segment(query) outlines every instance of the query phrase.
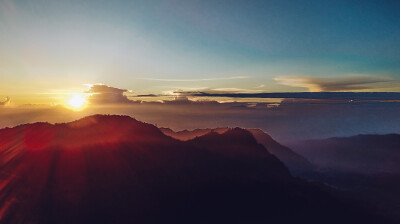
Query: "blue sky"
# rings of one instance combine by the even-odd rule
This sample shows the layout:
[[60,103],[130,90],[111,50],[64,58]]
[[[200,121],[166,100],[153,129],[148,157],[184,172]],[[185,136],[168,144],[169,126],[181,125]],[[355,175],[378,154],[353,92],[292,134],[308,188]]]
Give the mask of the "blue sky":
[[[337,80],[346,80],[378,80],[368,84],[365,89],[357,89],[353,91],[399,91],[400,65],[400,1],[231,1],[153,1],[22,1],[0,0],[0,95],[14,95],[22,100],[26,95],[76,91],[86,88],[83,84],[92,83],[102,83],[138,93],[158,93],[174,89],[192,90],[197,89],[234,89],[269,92],[325,90],[319,87],[311,89],[310,85],[332,84]],[[283,76],[286,81],[280,81]]]

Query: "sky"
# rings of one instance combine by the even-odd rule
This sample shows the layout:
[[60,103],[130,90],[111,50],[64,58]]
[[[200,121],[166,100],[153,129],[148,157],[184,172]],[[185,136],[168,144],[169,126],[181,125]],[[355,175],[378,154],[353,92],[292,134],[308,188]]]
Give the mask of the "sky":
[[87,91],[87,84],[101,83],[130,91],[131,95],[148,94],[160,94],[175,90],[192,91],[250,92],[356,91],[400,91],[400,30],[400,1],[345,0],[331,1],[242,1],[238,0],[226,1],[151,0],[141,1],[24,1],[0,0],[0,97],[8,96],[16,103],[60,103],[70,93]]
[[142,121],[176,130],[221,127],[237,127],[260,128],[282,142],[303,139],[369,134],[400,133],[400,16],[400,1],[348,0],[325,1],[321,0],[295,1],[196,0],[66,1],[39,0],[35,1],[0,0],[0,128],[35,122],[68,122],[91,114],[119,114],[132,116]]

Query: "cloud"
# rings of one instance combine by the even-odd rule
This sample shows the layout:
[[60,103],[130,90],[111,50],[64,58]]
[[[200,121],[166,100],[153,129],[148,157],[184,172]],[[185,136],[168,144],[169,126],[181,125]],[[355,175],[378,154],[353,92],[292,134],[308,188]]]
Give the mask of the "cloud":
[[0,106],[4,106],[9,104],[11,100],[9,97],[6,97],[5,100],[6,101],[0,102]]
[[154,78],[137,78],[143,80],[156,81],[173,82],[190,82],[207,81],[225,80],[248,79],[247,78],[249,77],[247,76],[234,76],[230,77],[212,78],[193,79],[172,79]]
[[134,103],[138,101],[133,101],[128,99],[126,95],[123,94],[129,91],[128,90],[116,88],[101,84],[97,84],[95,85],[91,85],[89,89],[89,90],[85,92],[90,94],[91,95],[87,97],[87,101],[91,104],[115,104]]
[[192,90],[187,90],[179,89],[164,91],[163,90],[162,94],[156,95],[157,94],[138,95],[138,97],[146,97],[153,96],[151,97],[160,96],[178,96],[176,95],[183,96],[200,96],[203,94],[210,94],[210,96],[214,96],[212,95],[218,96],[221,94],[247,94],[260,93],[263,91],[259,90],[250,89],[234,88],[214,88],[212,89],[208,88],[206,89],[199,89],[197,92],[196,89]]
[[261,91],[259,90],[242,89],[240,88],[213,88],[215,89],[211,89],[207,92],[220,93],[258,93]]
[[273,79],[283,85],[294,87],[301,87],[308,88],[312,92],[319,92],[342,91],[371,90],[375,90],[382,89],[398,87],[400,86],[398,82],[394,84],[396,81],[392,78],[388,77],[365,75],[354,75],[350,76],[337,78],[321,78],[305,76],[278,76]]
[[158,95],[156,94],[138,95],[135,97],[158,97],[176,95],[184,96],[189,97],[217,97],[240,98],[265,98],[296,99],[323,99],[350,100],[379,100],[383,101],[388,100],[400,100],[400,92],[301,92],[267,93],[263,92],[259,93],[250,92],[214,91],[178,91],[176,90],[164,95],[162,94]]

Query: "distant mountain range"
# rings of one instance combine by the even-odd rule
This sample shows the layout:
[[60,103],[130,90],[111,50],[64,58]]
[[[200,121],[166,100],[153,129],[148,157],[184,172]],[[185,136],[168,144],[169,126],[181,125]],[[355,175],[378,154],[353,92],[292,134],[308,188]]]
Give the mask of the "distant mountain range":
[[248,131],[240,128],[230,129],[222,133],[211,132],[187,141],[179,141],[166,135],[153,125],[140,122],[130,117],[118,116],[94,115],[71,123],[61,124],[35,123],[0,130],[0,223],[267,223],[340,223],[344,221],[348,223],[390,223],[389,221],[356,204],[342,193],[320,184],[315,184],[292,177],[285,165],[255,140],[254,135]]
[[300,154],[304,156],[321,169],[367,174],[376,173],[393,173],[400,174],[400,134],[390,134],[388,135],[360,135],[349,137],[340,137],[318,140],[309,140],[297,142],[291,146]]
[[306,179],[323,182],[335,187],[346,191],[370,204],[373,204],[380,213],[395,217],[400,223],[400,209],[399,205],[400,197],[400,134],[390,134],[388,135],[360,135],[348,137],[336,137],[327,139],[313,140],[308,140],[292,143],[291,146],[295,151],[309,159],[314,164],[314,170],[310,172],[301,173],[301,177]]

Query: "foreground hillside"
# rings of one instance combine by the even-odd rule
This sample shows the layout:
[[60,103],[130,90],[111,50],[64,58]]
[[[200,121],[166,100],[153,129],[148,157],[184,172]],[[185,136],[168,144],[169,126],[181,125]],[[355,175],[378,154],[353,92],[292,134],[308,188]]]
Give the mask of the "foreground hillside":
[[377,223],[388,222],[357,206],[337,192],[326,187],[309,183],[292,177],[286,167],[257,142],[249,132],[239,128],[226,131],[222,134],[210,133],[186,142],[179,141],[165,135],[155,126],[137,121],[129,117],[95,115],[70,123],[53,125],[45,123],[36,123],[0,130],[0,223],[264,223],[268,222],[281,223],[338,223],[344,220],[348,223]]

